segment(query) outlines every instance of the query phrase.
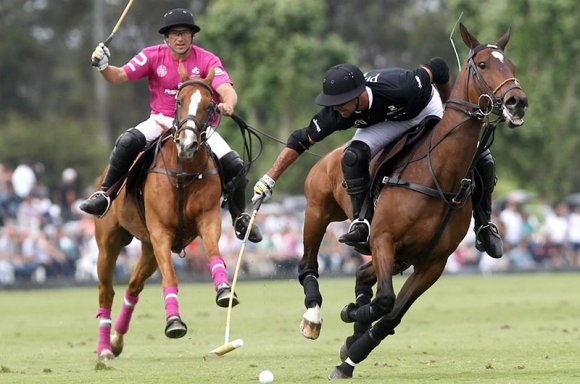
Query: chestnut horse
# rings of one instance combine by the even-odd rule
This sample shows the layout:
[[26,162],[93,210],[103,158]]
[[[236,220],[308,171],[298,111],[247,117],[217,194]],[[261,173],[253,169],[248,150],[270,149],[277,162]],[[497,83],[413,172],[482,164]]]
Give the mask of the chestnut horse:
[[[102,360],[109,360],[120,354],[123,347],[123,336],[128,330],[132,313],[146,280],[159,268],[161,274],[166,318],[165,335],[170,338],[181,338],[187,333],[187,327],[180,317],[178,301],[178,281],[172,260],[172,252],[179,252],[198,235],[202,238],[217,289],[216,279],[227,282],[227,275],[218,246],[221,230],[220,199],[222,188],[216,165],[206,142],[206,129],[219,117],[213,97],[214,92],[211,87],[214,71],[204,79],[189,79],[185,73],[185,69],[180,65],[179,70],[182,80],[176,96],[176,116],[172,127],[163,134],[154,147],[147,149],[134,164],[133,169],[149,154],[151,166],[143,165],[144,172],[131,173],[125,186],[118,195],[107,215],[95,221],[98,250],[99,308],[97,315],[99,319],[99,332],[97,357]],[[119,253],[135,237],[141,241],[141,254],[131,275],[121,308],[115,323],[115,332],[111,338],[111,309],[114,295],[113,282],[116,261]],[[226,307],[230,296],[220,298],[218,291],[218,305]]]
[[[340,313],[344,322],[354,322],[354,331],[341,348],[341,364],[331,372],[330,379],[351,378],[356,364],[362,362],[383,339],[392,334],[406,312],[417,298],[436,282],[444,270],[447,259],[465,236],[470,224],[473,203],[469,197],[473,184],[471,180],[475,156],[485,149],[484,136],[500,122],[507,121],[510,126],[522,126],[527,104],[527,97],[515,77],[515,67],[503,52],[510,36],[509,29],[494,45],[481,43],[461,24],[461,36],[470,51],[457,78],[443,117],[431,131],[415,145],[412,153],[403,154],[398,163],[388,169],[397,171],[394,183],[387,181],[375,197],[375,212],[371,227],[369,244],[373,261],[357,270],[355,290],[356,303],[349,304]],[[319,292],[317,255],[321,241],[330,222],[344,220],[351,212],[351,203],[342,184],[341,158],[344,148],[338,148],[324,157],[312,168],[305,182],[305,192],[307,200],[304,229],[304,254],[300,264],[300,281],[304,288],[306,311],[301,323],[301,331],[306,338],[316,339],[320,330],[322,297]],[[392,276],[410,267],[414,269],[398,293],[394,292]],[[373,298],[372,285],[377,282],[377,295]],[[490,122],[490,116],[497,116],[496,120]]]

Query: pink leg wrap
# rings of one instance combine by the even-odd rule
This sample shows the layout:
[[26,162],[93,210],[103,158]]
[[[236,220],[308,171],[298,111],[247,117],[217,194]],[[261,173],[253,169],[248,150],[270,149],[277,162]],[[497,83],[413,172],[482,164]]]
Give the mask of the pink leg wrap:
[[229,285],[225,263],[222,257],[218,256],[213,258],[210,262],[208,266],[211,272],[212,277],[216,291],[217,291],[219,285],[224,283]]
[[163,293],[165,302],[166,320],[173,316],[180,316],[179,314],[178,293],[178,288],[175,286],[171,286],[164,288]]
[[100,356],[100,353],[104,350],[112,350],[110,337],[111,323],[111,309],[99,308],[97,312],[97,317],[99,320],[98,334],[99,332],[98,341],[97,356]]
[[139,299],[137,296],[131,296],[127,291],[125,294],[123,303],[118,317],[115,323],[115,328],[116,332],[120,334],[124,334],[128,332],[129,326],[135,305],[136,305]]

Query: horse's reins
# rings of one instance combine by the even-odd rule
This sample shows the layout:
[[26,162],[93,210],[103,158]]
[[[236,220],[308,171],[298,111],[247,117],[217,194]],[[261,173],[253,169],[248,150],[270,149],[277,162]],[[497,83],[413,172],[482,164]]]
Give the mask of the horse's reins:
[[[436,188],[431,188],[421,185],[407,182],[396,176],[392,178],[384,177],[383,185],[399,186],[438,198],[445,202],[447,208],[437,231],[426,248],[419,254],[419,258],[424,257],[435,245],[441,236],[449,221],[454,210],[463,207],[467,198],[473,190],[473,181],[470,177],[476,165],[479,155],[491,146],[496,126],[505,119],[500,115],[503,107],[503,98],[511,89],[522,89],[516,78],[507,78],[493,90],[489,86],[479,72],[473,60],[475,55],[480,51],[487,48],[500,49],[494,45],[481,45],[471,50],[467,60],[468,74],[465,87],[466,91],[466,100],[460,99],[448,99],[445,107],[464,113],[466,117],[452,127],[433,145],[432,139],[434,130],[430,133],[429,146],[426,154],[429,170]],[[484,122],[484,129],[473,157],[465,176],[462,180],[457,192],[451,193],[443,191],[436,176],[432,163],[431,152],[447,137],[456,129],[467,121],[472,119],[484,121],[491,113],[499,117],[492,122]],[[473,86],[479,95],[477,104],[469,101],[469,89],[470,79],[473,79]],[[512,84],[497,97],[496,93],[508,83]],[[481,105],[482,100],[489,100],[487,109]],[[411,161],[408,161],[398,174],[400,174]],[[467,110],[452,104],[467,106]]]

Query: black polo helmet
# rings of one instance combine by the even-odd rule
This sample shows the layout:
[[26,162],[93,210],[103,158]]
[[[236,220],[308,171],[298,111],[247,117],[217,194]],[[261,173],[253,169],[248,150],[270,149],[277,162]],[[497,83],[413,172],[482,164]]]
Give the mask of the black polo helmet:
[[182,26],[187,27],[191,29],[194,34],[200,31],[200,27],[195,24],[194,17],[191,11],[183,8],[177,8],[167,12],[163,17],[163,21],[164,23],[163,27],[159,29],[159,33],[164,35],[173,27]]
[[334,106],[342,104],[354,99],[360,95],[365,90],[365,79],[363,73],[357,66],[350,64],[341,64],[331,67],[326,73],[322,85],[323,90],[315,99],[315,103],[322,106]]

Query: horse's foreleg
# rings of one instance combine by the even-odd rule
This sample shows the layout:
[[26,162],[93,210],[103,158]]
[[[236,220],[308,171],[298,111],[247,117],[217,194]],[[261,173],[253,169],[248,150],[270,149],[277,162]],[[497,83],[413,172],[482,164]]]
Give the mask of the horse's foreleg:
[[[226,264],[221,255],[218,244],[221,233],[221,218],[218,211],[211,211],[197,218],[198,230],[203,242],[209,262],[208,267],[210,270],[216,293],[216,304],[221,307],[228,307],[230,298],[232,294],[227,272]],[[237,296],[234,291],[232,306],[236,306],[239,302]]]
[[119,356],[123,350],[124,344],[124,336],[128,331],[132,316],[136,305],[139,299],[139,295],[143,289],[146,279],[150,277],[157,269],[157,263],[154,257],[152,248],[150,244],[143,242],[141,247],[142,251],[141,255],[138,260],[134,270],[131,275],[121,308],[120,312],[115,322],[115,334],[113,334],[111,339],[112,351],[115,356]]
[[121,241],[117,238],[120,235],[99,233],[96,238],[99,250],[98,255],[97,267],[99,298],[99,308],[96,316],[99,320],[98,333],[97,358],[101,360],[110,360],[114,358],[112,351],[111,340],[111,310],[114,296],[113,279],[116,262],[119,253],[123,245]]
[[[150,231],[151,242],[156,261],[161,273],[162,277],[163,294],[165,305],[166,322],[165,333],[168,338],[179,338],[184,336],[187,332],[187,326],[181,319],[179,310],[178,295],[178,279],[173,265],[171,249],[173,238],[173,234],[162,230]],[[148,223],[151,228],[161,228],[160,224],[155,225]]]
[[394,334],[396,326],[399,325],[404,315],[418,297],[422,294],[436,282],[441,275],[445,267],[446,259],[427,266],[416,266],[414,271],[404,284],[396,298],[392,311],[386,315],[381,317],[368,331],[351,345],[348,349],[348,357],[342,364],[335,369],[331,375],[336,374],[340,376],[346,374],[346,377],[352,377],[352,373],[354,369],[355,365],[366,359],[373,349],[380,344],[380,342],[388,336]]
[[322,323],[322,319],[321,308],[323,299],[319,289],[318,279],[319,275],[318,270],[318,252],[327,227],[331,221],[330,213],[332,210],[309,199],[308,205],[305,211],[305,217],[303,235],[303,241],[304,253],[299,265],[299,282],[303,286],[305,298],[304,303],[307,310],[303,316],[300,325],[300,329],[303,336],[309,339],[318,339]]

